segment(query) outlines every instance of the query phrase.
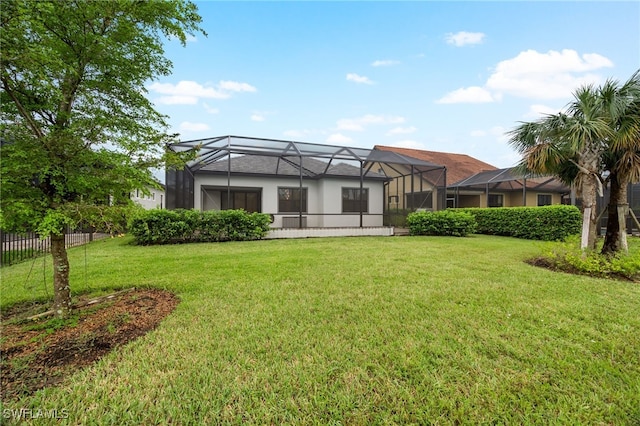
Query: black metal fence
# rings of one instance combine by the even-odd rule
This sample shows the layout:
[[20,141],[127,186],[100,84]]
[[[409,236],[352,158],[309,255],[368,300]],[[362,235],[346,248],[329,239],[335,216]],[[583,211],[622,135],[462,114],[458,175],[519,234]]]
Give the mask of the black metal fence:
[[[35,232],[29,232],[21,234],[4,232],[0,231],[0,266],[5,266],[43,255],[50,252],[51,244],[50,238],[41,239]],[[98,239],[105,238],[109,234],[98,233],[88,230],[68,230],[65,236],[65,244],[66,248],[82,245]]]

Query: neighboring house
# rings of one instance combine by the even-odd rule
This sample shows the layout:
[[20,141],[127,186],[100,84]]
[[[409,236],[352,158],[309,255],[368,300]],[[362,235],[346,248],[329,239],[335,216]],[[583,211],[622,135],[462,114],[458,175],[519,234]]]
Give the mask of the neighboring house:
[[541,206],[557,204],[571,204],[571,189],[557,179],[550,177],[531,176],[526,177],[513,168],[507,168],[481,172],[454,183],[448,187],[449,199],[452,205],[458,207],[505,207],[528,206]]
[[223,136],[208,139],[181,142],[170,146],[176,153],[194,149],[198,156],[183,170],[166,170],[167,208],[192,208],[203,210],[243,209],[273,215],[273,228],[312,227],[326,228],[345,227],[383,227],[388,185],[394,179],[383,168],[396,165],[423,170],[443,167],[393,153],[383,153],[369,149],[233,136]]
[[422,209],[433,210],[439,210],[449,207],[454,207],[452,202],[453,192],[449,190],[450,182],[457,182],[475,174],[487,170],[497,170],[497,168],[491,165],[464,154],[459,154],[404,148],[376,145],[373,150],[398,153],[405,156],[422,160],[428,162],[443,165],[446,169],[439,175],[430,174],[417,176],[413,179],[406,179],[402,182],[395,181],[396,185],[391,184],[390,193],[392,203],[389,204],[389,209],[408,210]]
[[[516,172],[513,168],[501,169],[467,155],[414,149],[383,146],[375,146],[375,149],[395,152],[403,155],[441,164],[446,165],[446,203],[446,207],[491,207],[536,206],[562,203],[567,202],[571,190],[556,179],[548,177],[524,177]],[[440,208],[428,202],[428,198],[415,191],[419,184],[429,187],[431,181],[424,182],[413,182],[413,190],[406,185],[398,187],[398,199],[403,203],[400,208],[411,209],[423,208],[436,210]]]
[[141,189],[137,189],[130,194],[130,199],[142,206],[145,209],[161,209],[165,208],[165,192],[164,185],[162,185],[162,189],[159,189],[151,187],[146,188],[146,191]]

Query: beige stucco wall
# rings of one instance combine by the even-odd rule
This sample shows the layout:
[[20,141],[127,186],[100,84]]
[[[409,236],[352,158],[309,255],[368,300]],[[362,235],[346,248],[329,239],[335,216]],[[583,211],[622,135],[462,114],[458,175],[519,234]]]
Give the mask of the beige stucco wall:
[[[458,207],[487,207],[487,196],[485,192],[471,193],[470,192],[465,194],[459,194],[458,203]],[[507,192],[490,191],[490,194],[503,194],[503,207],[514,207],[523,206],[523,195],[521,191]],[[537,198],[538,194],[548,194],[552,196],[552,204],[561,204],[561,194],[545,192],[527,191],[526,196],[526,206],[531,207],[537,206]]]

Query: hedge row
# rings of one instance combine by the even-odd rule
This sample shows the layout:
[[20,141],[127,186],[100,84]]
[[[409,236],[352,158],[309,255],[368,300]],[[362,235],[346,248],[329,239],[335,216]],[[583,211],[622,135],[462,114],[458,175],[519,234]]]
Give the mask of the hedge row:
[[449,210],[433,212],[428,211],[424,212],[415,212],[408,215],[406,222],[411,235],[427,235],[450,236],[459,236],[463,237],[476,231],[477,224],[474,216],[466,212]]
[[551,205],[553,206],[529,207],[474,208],[465,208],[455,209],[455,211],[468,213],[474,216],[478,226],[476,232],[482,234],[509,236],[526,239],[550,241],[563,240],[569,236],[581,233],[582,221],[581,213],[577,207],[565,205]]
[[179,209],[175,210],[148,210],[135,217],[129,224],[129,232],[134,236],[136,243],[144,245],[182,243],[195,242],[208,242],[239,241],[260,239],[267,234],[271,220],[269,214],[257,213],[249,213],[243,210],[203,211]]

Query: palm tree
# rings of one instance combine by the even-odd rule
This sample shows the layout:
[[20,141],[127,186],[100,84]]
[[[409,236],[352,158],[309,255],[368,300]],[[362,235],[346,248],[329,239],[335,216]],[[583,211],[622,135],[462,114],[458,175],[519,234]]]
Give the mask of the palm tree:
[[583,230],[581,242],[581,248],[595,249],[597,237],[597,196],[602,193],[602,158],[607,146],[605,142],[612,138],[612,130],[602,113],[598,90],[590,85],[579,88],[574,94],[574,99],[566,108],[566,112],[546,116],[537,121],[524,123],[509,132],[511,145],[524,156],[519,166],[531,172],[556,176],[576,188],[582,201],[583,215]]
[[638,69],[624,85],[620,86],[616,81],[608,80],[600,89],[600,97],[604,113],[608,115],[613,133],[613,137],[608,141],[608,148],[603,159],[604,167],[609,171],[610,195],[608,207],[608,219],[605,240],[602,250],[602,254],[613,254],[619,251],[627,251],[625,220],[628,213],[628,200],[627,189],[630,184],[640,182],[640,71]]

